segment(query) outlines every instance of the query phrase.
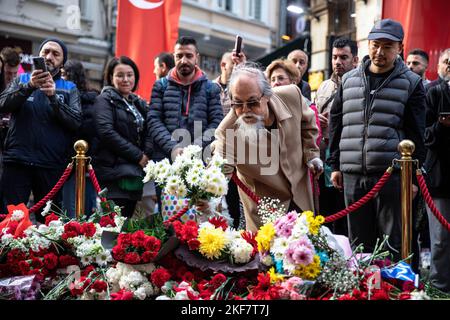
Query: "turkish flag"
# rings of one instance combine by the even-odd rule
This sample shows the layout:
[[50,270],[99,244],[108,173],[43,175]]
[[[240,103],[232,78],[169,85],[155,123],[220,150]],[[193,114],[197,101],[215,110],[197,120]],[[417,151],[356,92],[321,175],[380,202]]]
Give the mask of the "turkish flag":
[[173,48],[178,36],[178,32],[179,18],[181,10],[181,0],[164,0],[160,1],[134,0],[118,0],[118,10],[116,40],[116,56],[127,56],[133,60],[138,66],[140,74],[140,79],[138,88],[136,93],[149,102],[153,83],[155,82],[154,67],[154,60],[159,53],[164,52],[173,52]]
[[404,42],[405,47],[404,54],[405,60],[409,51],[416,48],[420,48],[429,54],[430,59],[428,68],[426,74],[429,79],[433,80],[437,78],[437,66],[440,53],[446,48],[450,47],[450,29],[448,23],[448,14],[450,10],[450,4],[448,0],[398,0],[394,1],[390,0],[383,0],[383,18],[390,18],[396,20],[402,24],[405,33]]

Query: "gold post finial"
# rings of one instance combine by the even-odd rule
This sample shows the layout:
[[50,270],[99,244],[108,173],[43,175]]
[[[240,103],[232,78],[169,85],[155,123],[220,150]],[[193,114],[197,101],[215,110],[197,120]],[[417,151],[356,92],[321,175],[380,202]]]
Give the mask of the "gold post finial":
[[77,140],[74,145],[74,149],[77,153],[77,155],[81,154],[85,155],[87,153],[88,149],[88,143],[86,141],[82,140]]
[[403,140],[399,143],[398,148],[399,152],[401,153],[402,157],[412,157],[412,155],[415,150],[415,144],[410,140]]

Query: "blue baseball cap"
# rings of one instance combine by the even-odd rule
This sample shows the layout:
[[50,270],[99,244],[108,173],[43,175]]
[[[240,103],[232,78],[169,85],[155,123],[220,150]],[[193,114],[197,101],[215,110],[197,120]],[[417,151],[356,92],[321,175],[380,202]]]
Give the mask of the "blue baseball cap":
[[368,36],[368,40],[387,39],[394,41],[402,42],[404,37],[404,33],[402,25],[398,22],[394,20],[390,19],[382,19],[384,20],[377,21],[374,26],[370,32]]

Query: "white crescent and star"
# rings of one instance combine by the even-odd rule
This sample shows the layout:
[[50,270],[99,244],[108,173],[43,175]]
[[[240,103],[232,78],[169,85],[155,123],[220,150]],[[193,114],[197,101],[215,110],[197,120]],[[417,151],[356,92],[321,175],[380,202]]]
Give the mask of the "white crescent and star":
[[155,2],[151,2],[144,0],[129,0],[131,4],[140,9],[146,10],[150,10],[155,9],[161,6],[164,2],[164,0],[163,1]]

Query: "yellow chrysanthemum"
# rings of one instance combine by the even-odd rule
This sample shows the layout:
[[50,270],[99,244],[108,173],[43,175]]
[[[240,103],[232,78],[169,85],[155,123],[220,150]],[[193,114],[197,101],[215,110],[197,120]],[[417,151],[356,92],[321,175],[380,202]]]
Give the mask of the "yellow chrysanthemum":
[[226,245],[226,241],[225,232],[220,228],[203,228],[199,230],[198,240],[200,241],[199,252],[206,257],[211,260],[219,258],[221,256],[222,252]]
[[275,268],[273,267],[271,268],[270,268],[269,272],[268,272],[270,276],[271,283],[283,282],[284,276],[275,272]]
[[256,239],[258,245],[258,249],[260,252],[269,251],[270,249],[271,243],[274,237],[276,232],[273,223],[269,223],[264,225],[263,225],[258,232],[258,233],[255,239]]
[[320,215],[314,217],[314,215],[311,211],[307,211],[303,213],[306,217],[306,220],[308,224],[310,234],[315,235],[317,235],[321,226],[325,221],[324,217]]

